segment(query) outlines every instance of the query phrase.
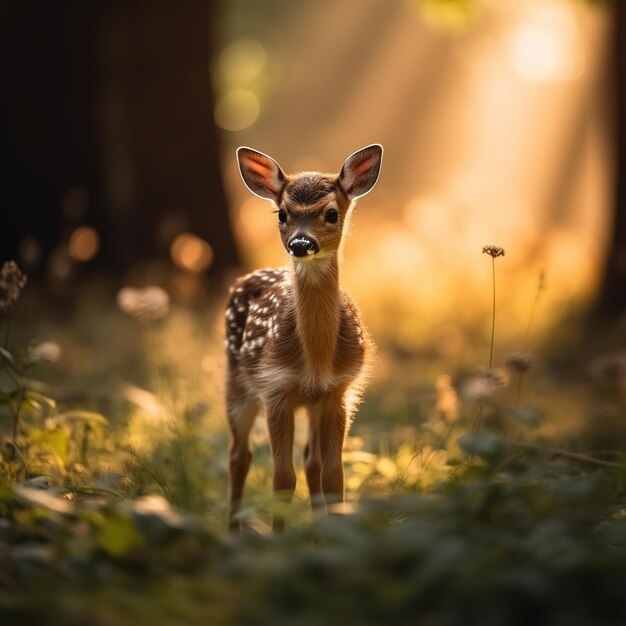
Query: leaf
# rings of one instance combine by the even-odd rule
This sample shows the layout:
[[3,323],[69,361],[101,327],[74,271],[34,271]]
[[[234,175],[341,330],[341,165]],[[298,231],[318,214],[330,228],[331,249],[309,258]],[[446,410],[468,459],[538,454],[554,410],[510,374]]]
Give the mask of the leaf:
[[14,485],[13,492],[16,497],[34,507],[42,508],[56,513],[65,514],[72,512],[73,508],[70,502],[61,498],[55,496],[43,489],[39,488],[34,488],[24,485]]
[[479,432],[475,433],[469,433],[459,438],[458,441],[459,446],[467,453],[473,455],[486,459],[491,459],[499,455],[504,450],[504,444],[500,437],[488,432]]
[[381,457],[378,461],[376,465],[376,469],[380,475],[388,479],[393,479],[397,474],[398,469],[395,463],[390,458],[386,457]]
[[26,396],[26,400],[29,404],[35,408],[40,409],[45,406],[52,410],[56,409],[56,402],[54,399],[39,392],[31,390],[28,390]]
[[7,362],[16,373],[20,374],[20,371],[15,360],[13,356],[6,348],[0,347],[0,355],[5,362]]
[[135,547],[140,545],[143,541],[131,518],[119,511],[113,511],[109,516],[104,519],[98,529],[97,533],[99,545],[104,551],[113,556],[122,556],[126,554]]
[[21,484],[26,487],[37,489],[42,489],[47,490],[50,486],[49,481],[47,476],[37,476],[22,482]]
[[70,440],[70,433],[65,429],[60,427],[49,430],[32,429],[30,433],[30,437],[33,443],[38,443],[48,447],[49,450],[65,464],[68,459],[68,452]]
[[60,414],[56,416],[55,420],[59,422],[62,421],[84,421],[93,424],[106,425],[108,422],[106,418],[101,414],[96,412],[83,410],[72,410]]

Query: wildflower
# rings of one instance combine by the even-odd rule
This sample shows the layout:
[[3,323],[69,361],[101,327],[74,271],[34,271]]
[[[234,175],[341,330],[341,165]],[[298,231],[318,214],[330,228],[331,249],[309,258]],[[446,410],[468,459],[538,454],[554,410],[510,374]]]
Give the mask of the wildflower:
[[500,368],[487,368],[479,371],[479,375],[491,382],[494,386],[498,388],[507,387],[510,382],[510,378],[506,371]]
[[487,254],[494,258],[505,255],[504,249],[500,247],[492,245],[482,247],[482,253]]
[[61,349],[57,343],[47,341],[38,343],[30,347],[28,351],[27,359],[30,364],[54,364],[61,358]]
[[117,295],[117,304],[121,310],[142,322],[155,322],[162,319],[168,314],[170,302],[168,293],[160,287],[152,286],[142,289],[137,289],[126,287],[121,289]]
[[463,395],[470,400],[484,400],[489,398],[494,395],[498,388],[506,387],[509,383],[509,377],[503,369],[481,368],[476,374],[465,381],[462,387]]
[[157,321],[164,318],[168,314],[170,302],[168,293],[160,287],[148,287],[142,290],[143,315],[147,321]]
[[587,421],[597,427],[599,425],[605,425],[609,424],[620,417],[620,409],[616,404],[608,403],[604,403],[593,407],[586,412],[584,416]]
[[616,382],[626,377],[626,352],[618,353],[599,356],[592,361],[589,368],[592,377],[600,381],[609,382]]
[[495,258],[499,256],[504,256],[504,249],[493,245],[483,246],[482,252],[492,257],[492,315],[491,334],[489,368],[491,368],[493,364],[493,355],[495,331],[496,305],[496,287],[495,264]]
[[531,407],[517,407],[513,409],[512,416],[519,424],[531,429],[535,429],[542,425],[544,421],[544,418],[542,412],[535,408]]
[[533,354],[521,352],[515,352],[508,355],[505,360],[505,364],[508,369],[522,374],[531,369],[534,362]]
[[437,396],[436,409],[437,414],[442,417],[445,422],[452,423],[457,421],[459,412],[459,404],[457,394],[452,383],[451,376],[444,374],[437,377],[435,384]]
[[27,282],[27,276],[22,273],[18,265],[15,261],[6,261],[0,269],[0,311],[8,311],[18,299]]

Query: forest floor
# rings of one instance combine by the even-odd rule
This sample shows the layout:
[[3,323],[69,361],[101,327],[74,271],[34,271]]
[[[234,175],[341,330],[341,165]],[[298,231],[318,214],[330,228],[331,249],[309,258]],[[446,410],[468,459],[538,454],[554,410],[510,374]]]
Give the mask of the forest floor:
[[[302,461],[306,422],[299,418],[296,436],[298,483],[293,503],[287,507],[271,498],[271,462],[264,420],[260,419],[252,437],[254,456],[241,517],[245,530],[236,536],[226,534],[228,433],[222,401],[221,313],[213,306],[199,310],[173,305],[165,319],[143,324],[120,312],[106,291],[90,290],[77,300],[71,316],[50,310],[27,291],[16,305],[1,357],[0,392],[0,621],[7,624],[172,624],[472,624],[626,624],[626,362],[623,330],[605,330],[582,344],[548,348],[534,357],[512,352],[495,367],[476,369],[487,353],[483,341],[452,357],[426,342],[419,352],[408,352],[383,339],[379,344],[379,367],[347,440],[344,456],[347,505],[329,516],[314,517],[308,504]],[[270,516],[278,512],[289,520],[285,534],[271,535]]]

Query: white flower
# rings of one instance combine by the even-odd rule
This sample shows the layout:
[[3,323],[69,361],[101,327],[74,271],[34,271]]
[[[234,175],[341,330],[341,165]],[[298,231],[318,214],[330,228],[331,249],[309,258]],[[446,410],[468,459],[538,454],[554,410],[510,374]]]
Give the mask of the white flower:
[[155,286],[151,286],[142,289],[138,289],[127,287],[121,289],[117,295],[117,304],[122,311],[130,315],[143,322],[154,322],[162,319],[168,314],[169,310],[170,301],[168,293],[160,287]]
[[61,358],[61,349],[57,343],[47,341],[46,342],[42,342],[30,347],[28,353],[28,362],[35,364],[39,363],[46,364],[54,364]]

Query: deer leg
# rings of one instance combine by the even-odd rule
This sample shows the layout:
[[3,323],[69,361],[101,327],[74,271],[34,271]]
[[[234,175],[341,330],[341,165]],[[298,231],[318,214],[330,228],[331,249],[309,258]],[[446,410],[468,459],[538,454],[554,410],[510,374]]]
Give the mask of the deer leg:
[[229,401],[228,414],[232,437],[229,455],[230,475],[230,494],[229,527],[231,531],[240,531],[240,520],[236,519],[236,515],[239,511],[245,482],[250,466],[252,455],[249,446],[249,435],[259,408],[259,402],[255,399],[247,399],[242,402]]
[[[269,432],[273,462],[273,488],[275,496],[286,503],[290,503],[296,484],[296,476],[293,463],[294,413],[292,407],[283,399],[269,401],[266,406]],[[276,514],[273,519],[272,527],[275,532],[279,532],[283,530],[285,523],[284,517]]]
[[342,452],[346,433],[347,417],[342,395],[333,395],[324,400],[320,406],[321,416],[321,449],[322,469],[321,476],[323,493],[328,506],[344,502],[344,476],[342,460]]
[[325,503],[322,494],[321,463],[320,414],[317,407],[309,407],[309,429],[308,440],[304,452],[305,471],[310,495],[312,508],[316,510]]

